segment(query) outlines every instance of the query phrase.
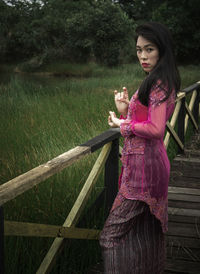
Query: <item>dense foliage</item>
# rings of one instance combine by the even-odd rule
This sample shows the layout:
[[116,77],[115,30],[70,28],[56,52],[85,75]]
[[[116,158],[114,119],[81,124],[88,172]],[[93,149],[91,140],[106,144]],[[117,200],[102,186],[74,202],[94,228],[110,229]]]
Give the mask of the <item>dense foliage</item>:
[[180,1],[174,0],[167,0],[163,1],[155,0],[148,1],[130,0],[76,0],[72,1],[58,0],[33,0],[29,1],[23,0],[0,0],[0,56],[1,60],[32,60],[33,56],[37,67],[46,62],[50,62],[60,60],[64,60],[72,62],[86,62],[91,59],[95,59],[98,63],[102,63],[110,66],[115,65],[121,62],[128,62],[132,60],[133,56],[133,32],[136,25],[149,20],[159,21],[167,25],[170,29],[174,37],[177,56],[181,62],[190,62],[197,61],[200,56],[199,48],[200,28],[200,19],[199,21],[200,6],[198,0],[182,0],[180,6]]

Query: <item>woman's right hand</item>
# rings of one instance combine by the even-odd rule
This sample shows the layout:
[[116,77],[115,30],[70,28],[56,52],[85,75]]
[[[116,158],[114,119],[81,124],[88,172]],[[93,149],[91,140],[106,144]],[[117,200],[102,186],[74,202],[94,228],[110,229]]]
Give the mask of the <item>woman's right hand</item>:
[[119,113],[123,115],[125,117],[127,115],[129,103],[128,92],[126,88],[127,87],[123,87],[123,92],[118,92],[116,89],[114,92],[114,96],[116,107]]

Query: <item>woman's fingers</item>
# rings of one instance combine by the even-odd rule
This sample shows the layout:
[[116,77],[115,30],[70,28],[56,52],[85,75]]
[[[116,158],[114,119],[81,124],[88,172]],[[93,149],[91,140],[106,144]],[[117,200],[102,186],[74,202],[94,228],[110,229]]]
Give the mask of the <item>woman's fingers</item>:
[[109,111],[109,118],[111,122],[112,120],[112,113],[113,112]]
[[109,112],[111,119],[116,117],[116,116],[115,112],[111,111],[109,111]]
[[112,120],[110,115],[109,117],[108,115],[108,125],[111,127],[115,127],[115,125]]
[[115,95],[115,100],[120,100],[121,96],[120,92],[116,92]]
[[128,99],[128,92],[126,87],[123,87],[124,94],[124,98]]
[[123,87],[123,92],[119,92],[116,90],[114,91],[115,99],[115,100],[120,101],[122,101],[123,102],[125,98],[127,101],[128,97],[128,92],[126,87]]
[[114,91],[115,96],[118,92],[117,90],[114,90]]

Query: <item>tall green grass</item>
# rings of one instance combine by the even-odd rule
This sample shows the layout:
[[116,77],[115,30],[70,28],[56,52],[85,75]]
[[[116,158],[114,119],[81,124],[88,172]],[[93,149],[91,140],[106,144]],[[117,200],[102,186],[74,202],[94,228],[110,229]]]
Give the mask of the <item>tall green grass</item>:
[[[1,184],[33,168],[86,141],[108,129],[107,118],[109,110],[115,110],[113,95],[113,89],[121,90],[123,86],[127,87],[131,96],[136,91],[144,76],[138,65],[132,64],[110,69],[94,65],[88,69],[87,78],[34,78],[34,80],[27,76],[13,76],[12,80],[6,85],[0,85],[0,113],[1,117],[0,130],[1,134],[0,143],[0,180]],[[4,205],[5,219],[9,220],[62,225],[82,187],[94,163],[99,151],[89,156],[50,178],[36,187]],[[23,238],[10,236],[5,238],[5,255],[6,273],[13,274],[21,273],[26,274],[35,273],[51,243],[52,239]],[[100,251],[98,247],[98,242],[74,240],[67,244],[52,273],[85,274],[88,266],[100,259]],[[199,80],[199,67],[194,66],[180,67],[182,79],[182,89]],[[93,201],[103,186],[103,173],[99,179],[90,199],[89,204]],[[98,215],[92,220],[88,220],[88,226],[101,228],[103,223],[103,213],[101,219]],[[176,153],[176,145],[171,142],[168,151],[171,160]],[[77,75],[81,74],[80,70],[87,71],[87,68],[79,67]]]

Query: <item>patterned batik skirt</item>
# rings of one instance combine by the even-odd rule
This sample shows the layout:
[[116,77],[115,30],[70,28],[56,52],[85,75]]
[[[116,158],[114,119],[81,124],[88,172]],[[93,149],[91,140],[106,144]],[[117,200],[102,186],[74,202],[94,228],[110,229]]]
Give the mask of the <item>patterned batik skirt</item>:
[[104,264],[104,273],[109,274],[160,274],[164,272],[165,256],[165,246],[164,235],[162,231],[160,221],[154,217],[150,212],[149,207],[145,202],[134,200],[130,200],[120,197],[121,202],[119,206],[115,208],[111,211],[102,231],[100,237],[100,247],[101,245]]

